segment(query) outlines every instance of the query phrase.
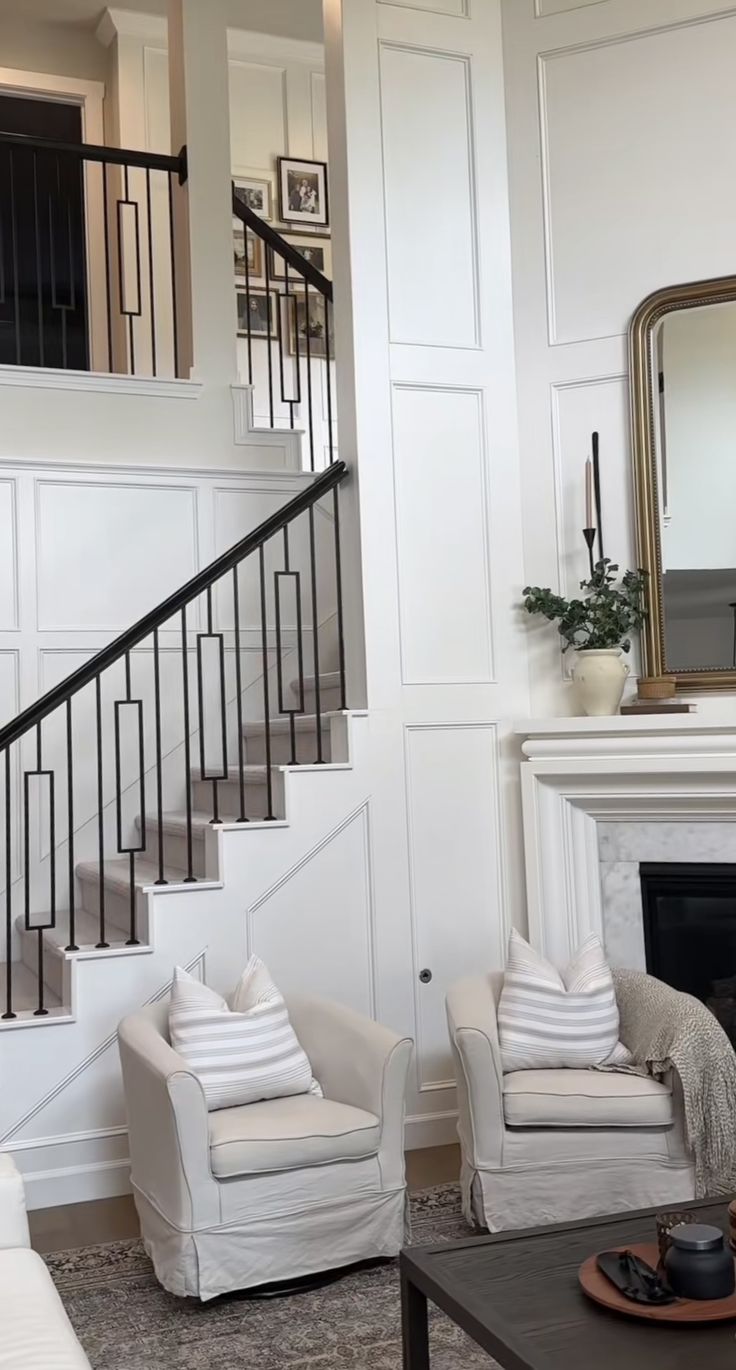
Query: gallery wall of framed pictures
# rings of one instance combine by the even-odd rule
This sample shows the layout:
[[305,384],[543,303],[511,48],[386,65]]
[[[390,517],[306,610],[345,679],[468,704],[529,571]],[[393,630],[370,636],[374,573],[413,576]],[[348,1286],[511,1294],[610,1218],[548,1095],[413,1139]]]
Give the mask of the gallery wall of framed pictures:
[[[238,334],[253,339],[276,340],[280,308],[284,305],[283,336],[292,355],[309,355],[316,359],[334,355],[331,337],[326,337],[323,298],[316,293],[309,303],[286,298],[281,287],[288,286],[284,260],[235,217],[233,223],[234,276],[237,300]],[[277,197],[273,195],[271,182],[266,179],[242,176],[233,176],[234,194],[249,209],[275,228],[293,249],[331,281],[332,277],[332,258],[329,219],[327,163],[279,156],[276,160]]]

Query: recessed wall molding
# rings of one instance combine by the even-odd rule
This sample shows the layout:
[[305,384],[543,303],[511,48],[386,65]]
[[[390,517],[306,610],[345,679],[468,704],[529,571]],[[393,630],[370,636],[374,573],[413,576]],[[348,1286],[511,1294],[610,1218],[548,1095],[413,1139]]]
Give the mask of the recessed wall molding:
[[552,17],[559,14],[591,7],[605,3],[610,3],[610,0],[535,0],[535,18],[541,18]]
[[[442,987],[465,972],[468,964],[490,968],[504,964],[507,933],[505,907],[498,762],[498,725],[494,722],[461,721],[407,724],[404,730],[405,787],[409,849],[410,908],[417,1049],[415,1060],[418,1093],[448,1088],[454,1078],[443,1023]],[[440,979],[421,985],[418,971],[425,967],[443,972]],[[445,924],[451,909],[454,929],[453,951],[448,946]],[[448,795],[462,796],[462,803],[448,804]]]
[[443,15],[456,18],[470,18],[470,0],[378,0],[378,3],[395,8],[413,10]]

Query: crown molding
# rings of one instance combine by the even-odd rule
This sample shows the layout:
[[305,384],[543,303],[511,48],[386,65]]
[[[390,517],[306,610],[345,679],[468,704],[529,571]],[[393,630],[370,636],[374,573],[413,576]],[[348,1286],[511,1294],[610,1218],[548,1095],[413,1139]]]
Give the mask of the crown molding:
[[229,27],[227,31],[228,53],[231,60],[251,60],[255,58],[275,62],[298,62],[320,69],[324,69],[324,48],[321,44],[304,40],[281,37],[265,33]]
[[168,28],[166,19],[161,16],[114,8],[105,9],[96,29],[96,38],[104,47],[109,47],[116,37],[121,36],[138,38],[145,42],[154,43],[159,47],[166,48],[168,43]]
[[[324,47],[318,43],[236,28],[227,28],[228,56],[233,60],[259,60],[276,63],[298,62],[320,70],[324,69]],[[168,44],[167,22],[164,17],[111,7],[105,10],[96,29],[97,40],[108,48],[117,36],[137,38],[165,49]]]

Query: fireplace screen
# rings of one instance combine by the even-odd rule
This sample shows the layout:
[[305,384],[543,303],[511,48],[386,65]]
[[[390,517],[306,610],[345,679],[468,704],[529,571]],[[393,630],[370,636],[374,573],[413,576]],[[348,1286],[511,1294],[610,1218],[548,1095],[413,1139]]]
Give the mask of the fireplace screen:
[[724,864],[682,863],[642,863],[640,867],[647,969],[658,978],[698,998],[710,1008],[736,1047],[736,866]]

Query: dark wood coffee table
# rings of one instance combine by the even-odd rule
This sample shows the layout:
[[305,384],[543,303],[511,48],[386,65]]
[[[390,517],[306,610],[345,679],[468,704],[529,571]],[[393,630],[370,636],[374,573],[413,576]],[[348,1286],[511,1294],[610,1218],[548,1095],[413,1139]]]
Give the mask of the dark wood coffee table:
[[[405,1249],[400,1256],[404,1370],[430,1370],[426,1300],[430,1299],[506,1370],[701,1370],[736,1370],[736,1322],[707,1326],[661,1326],[612,1314],[588,1300],[578,1286],[578,1268],[589,1254],[606,1249],[655,1239],[654,1209],[573,1223],[473,1238],[431,1247]],[[672,1206],[697,1209],[700,1221],[712,1223],[728,1232],[727,1199]]]

